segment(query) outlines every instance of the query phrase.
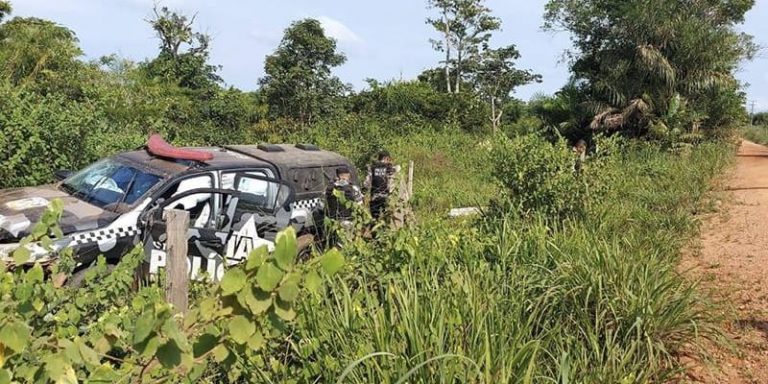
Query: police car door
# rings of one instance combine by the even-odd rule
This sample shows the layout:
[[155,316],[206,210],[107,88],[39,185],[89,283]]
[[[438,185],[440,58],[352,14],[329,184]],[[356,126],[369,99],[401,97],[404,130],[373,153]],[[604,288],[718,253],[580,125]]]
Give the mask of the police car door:
[[[192,216],[187,233],[188,245],[188,265],[191,278],[198,278],[204,275],[218,281],[223,275],[225,266],[242,262],[252,250],[264,245],[273,249],[273,242],[263,239],[258,230],[258,214],[268,215],[291,202],[292,194],[291,188],[275,180],[253,176],[249,176],[243,180],[235,179],[241,190],[204,188],[191,190],[180,194],[164,202],[150,213],[151,217],[147,233],[149,237],[145,242],[148,258],[150,274],[160,273],[166,264],[166,224],[163,213],[166,210],[180,207],[186,209],[192,204],[179,204],[179,202],[204,201],[217,202],[211,205],[209,214]],[[247,193],[253,182],[264,183],[266,193],[262,194]]]

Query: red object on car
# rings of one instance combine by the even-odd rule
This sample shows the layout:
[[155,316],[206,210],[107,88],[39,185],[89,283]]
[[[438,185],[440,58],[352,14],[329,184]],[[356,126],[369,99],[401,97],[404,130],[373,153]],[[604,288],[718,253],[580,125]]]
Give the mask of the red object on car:
[[204,151],[178,148],[173,146],[165,141],[159,134],[151,134],[147,143],[147,148],[148,152],[156,156],[174,159],[199,161],[203,162],[212,160],[214,156],[212,153]]

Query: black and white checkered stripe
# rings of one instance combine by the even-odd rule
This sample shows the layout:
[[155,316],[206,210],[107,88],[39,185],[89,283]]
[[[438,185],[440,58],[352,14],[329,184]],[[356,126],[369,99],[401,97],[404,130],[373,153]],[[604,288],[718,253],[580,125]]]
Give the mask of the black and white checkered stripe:
[[295,210],[300,209],[314,210],[319,204],[320,204],[321,200],[320,198],[312,198],[314,199],[309,199],[297,201],[291,204],[291,208]]
[[72,236],[74,246],[75,245],[80,245],[94,242],[98,243],[115,238],[134,236],[140,233],[139,228],[132,226],[127,227],[103,229],[91,232],[76,234]]

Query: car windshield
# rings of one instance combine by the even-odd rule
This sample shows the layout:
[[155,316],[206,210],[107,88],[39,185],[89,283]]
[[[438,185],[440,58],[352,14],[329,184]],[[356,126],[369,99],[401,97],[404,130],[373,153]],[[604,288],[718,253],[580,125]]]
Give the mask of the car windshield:
[[161,177],[130,166],[115,159],[104,159],[80,171],[62,182],[61,188],[69,194],[94,205],[104,208],[116,208],[119,203],[131,205],[144,196],[154,186],[160,181]]

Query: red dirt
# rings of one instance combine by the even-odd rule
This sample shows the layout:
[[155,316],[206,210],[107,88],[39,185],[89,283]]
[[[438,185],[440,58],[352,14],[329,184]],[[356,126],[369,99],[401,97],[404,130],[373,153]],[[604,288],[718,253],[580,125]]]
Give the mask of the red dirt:
[[701,286],[718,302],[725,320],[722,325],[728,344],[716,346],[712,342],[701,345],[708,360],[692,362],[685,382],[704,383],[768,383],[768,224],[768,148],[748,141],[743,141],[739,150],[736,165],[725,180],[721,182],[722,203],[718,207],[719,212],[703,219],[700,243],[684,256],[682,266],[688,275],[702,280]]

